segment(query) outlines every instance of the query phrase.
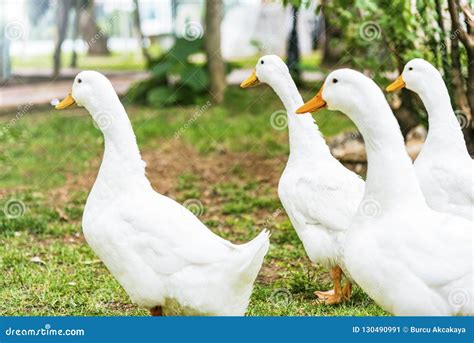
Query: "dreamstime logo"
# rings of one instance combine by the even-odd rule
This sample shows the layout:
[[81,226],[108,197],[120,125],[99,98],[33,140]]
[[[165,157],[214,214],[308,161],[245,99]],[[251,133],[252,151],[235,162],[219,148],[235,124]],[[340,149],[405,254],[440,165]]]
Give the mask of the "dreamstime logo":
[[454,288],[449,292],[448,297],[448,301],[451,306],[460,308],[466,305],[470,302],[470,297],[469,293],[466,289],[458,288]]
[[204,207],[201,201],[197,199],[187,199],[182,205],[196,216],[201,216],[203,213],[204,215]]
[[180,129],[176,131],[174,135],[175,139],[178,139],[184,132],[186,130],[206,111],[210,108],[212,104],[211,103],[210,101],[207,101],[204,105],[200,107],[198,106],[197,105],[196,110],[193,115]]
[[271,294],[270,299],[271,303],[281,306],[288,306],[292,301],[292,295],[290,291],[288,289],[284,288],[281,288],[277,289]]
[[461,110],[457,110],[454,112],[457,120],[462,130],[463,129],[467,128],[470,122],[466,113],[465,113]]
[[15,219],[20,217],[24,215],[26,211],[26,207],[24,203],[21,200],[17,199],[9,199],[5,204],[3,210],[4,212],[6,217],[10,219]]
[[23,23],[19,21],[12,21],[8,23],[7,23],[4,28],[4,37],[12,41],[20,40],[24,37],[25,28]]
[[284,110],[279,110],[272,113],[270,118],[270,122],[272,127],[277,130],[285,130],[288,125],[288,119],[287,112]]
[[362,215],[373,218],[378,216],[380,212],[380,203],[373,199],[366,199],[361,202],[361,203],[359,208],[362,214]]
[[105,111],[100,111],[93,119],[93,123],[94,127],[103,131],[110,127],[113,123],[113,117],[109,112]]
[[[449,38],[451,41],[457,39],[461,33],[462,29],[460,27],[450,34]],[[443,50],[447,49],[447,46],[445,41],[440,42],[441,48]]]
[[362,24],[359,28],[359,34],[362,39],[369,42],[380,38],[381,34],[381,29],[380,25],[376,22],[372,21],[368,21],[363,23]]
[[15,117],[10,120],[3,128],[3,132],[6,132],[12,128],[32,107],[33,105],[29,103],[25,105],[18,105],[17,107],[17,111]]
[[105,27],[98,31],[90,40],[85,43],[90,47],[93,45],[102,38],[106,36],[107,32],[111,30],[113,28],[114,22],[120,18],[120,16],[119,15],[115,15],[109,20],[105,23]]
[[284,211],[282,207],[278,207],[269,217],[268,216],[265,220],[262,226],[263,229],[268,229],[269,226],[274,222],[275,218],[279,216]]
[[183,38],[189,41],[193,41],[199,39],[203,37],[204,31],[202,26],[199,22],[195,21],[188,21],[185,25],[183,32]]

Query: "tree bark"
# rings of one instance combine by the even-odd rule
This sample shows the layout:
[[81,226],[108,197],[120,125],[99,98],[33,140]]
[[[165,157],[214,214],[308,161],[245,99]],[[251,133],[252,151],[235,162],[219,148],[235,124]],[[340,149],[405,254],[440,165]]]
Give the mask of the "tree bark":
[[59,75],[61,68],[61,52],[62,44],[65,40],[68,23],[68,17],[69,11],[72,6],[72,0],[65,0],[63,1],[58,1],[56,16],[56,24],[57,34],[54,53],[53,56],[53,78],[55,78]]
[[331,20],[331,13],[327,9],[327,0],[322,0],[321,4],[321,8],[322,20],[324,20],[324,25],[325,29],[322,48],[323,48],[322,64],[324,65],[331,66],[337,63],[341,59],[343,50],[342,44],[337,48],[331,45],[331,42],[336,39],[340,39],[342,36],[342,32],[340,28],[335,25],[333,20]]
[[[452,35],[464,45],[467,53],[468,72],[466,88],[466,95],[469,105],[470,113],[466,113],[467,117],[467,122],[471,124],[467,125],[463,129],[468,146],[472,149],[472,145],[474,144],[474,123],[473,119],[474,111],[474,36],[471,29],[472,21],[471,12],[465,8],[462,9],[458,0],[448,0],[448,6],[452,24]],[[461,10],[465,11],[467,30],[464,29],[460,22],[460,14]]]
[[144,38],[145,38],[141,29],[141,21],[140,17],[138,0],[134,0],[135,9],[133,14],[134,20],[135,29],[139,42],[141,48],[142,54],[146,62],[146,65],[149,66],[151,61],[151,58],[149,53],[147,49],[144,44]]
[[444,24],[443,17],[443,11],[442,6],[440,0],[435,0],[436,9],[437,15],[437,22],[440,29],[441,56],[442,61],[442,66],[447,83],[450,83],[453,76],[450,72],[450,66],[448,52],[448,46],[446,36],[447,31]]
[[76,68],[77,66],[77,53],[75,45],[76,40],[79,38],[79,33],[80,27],[79,23],[80,13],[82,9],[80,0],[74,0],[74,14],[73,33],[72,37],[73,41],[73,45],[71,61],[70,66],[72,68]]
[[81,34],[86,43],[88,47],[88,55],[108,55],[110,52],[107,45],[108,37],[105,31],[100,28],[95,20],[94,9],[93,1],[90,1],[85,9],[81,11],[80,22]]
[[216,103],[221,103],[224,98],[224,94],[226,86],[225,71],[225,65],[221,53],[221,24],[223,16],[223,4],[222,0],[206,0],[206,10],[205,23],[206,29],[204,41],[207,59],[207,65],[210,83],[210,92],[213,99]]
[[293,5],[293,17],[292,28],[289,37],[288,44],[287,61],[290,72],[294,80],[298,84],[300,81],[300,68],[299,64],[300,60],[299,45],[297,29],[298,19],[298,7]]
[[461,54],[459,46],[459,38],[454,34],[455,30],[452,26],[451,31],[452,40],[451,38],[451,67],[450,65],[452,83],[454,90],[454,104],[457,108],[466,113],[470,112],[470,108],[467,97],[464,78],[462,74],[461,58]]
[[[400,106],[397,108],[392,108],[395,116],[400,126],[401,131],[404,137],[406,136],[412,128],[416,127],[420,123],[416,115],[416,109],[415,102],[413,97],[413,93],[405,88],[401,89],[400,102]],[[388,40],[384,38],[384,42],[388,50],[392,52],[396,60],[397,69],[400,76],[403,71],[404,67],[404,61],[400,53]]]

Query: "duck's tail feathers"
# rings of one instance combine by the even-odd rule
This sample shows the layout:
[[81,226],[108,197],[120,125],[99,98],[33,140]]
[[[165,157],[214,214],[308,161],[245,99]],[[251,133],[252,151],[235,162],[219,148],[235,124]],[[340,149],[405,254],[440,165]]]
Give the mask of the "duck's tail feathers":
[[236,274],[238,277],[239,283],[253,283],[263,263],[263,259],[268,251],[270,244],[269,239],[270,235],[269,231],[265,229],[259,235],[249,242],[240,246],[241,253],[239,259],[239,267]]

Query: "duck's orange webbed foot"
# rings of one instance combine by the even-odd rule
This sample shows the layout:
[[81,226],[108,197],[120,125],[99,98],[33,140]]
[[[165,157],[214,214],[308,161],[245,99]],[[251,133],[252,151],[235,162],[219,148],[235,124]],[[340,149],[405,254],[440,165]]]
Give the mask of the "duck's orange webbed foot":
[[331,275],[333,280],[334,288],[328,291],[319,291],[315,292],[318,302],[329,305],[333,305],[341,303],[346,300],[350,299],[351,285],[349,281],[344,287],[344,289],[341,289],[341,280],[343,272],[340,267],[337,266],[331,269]]

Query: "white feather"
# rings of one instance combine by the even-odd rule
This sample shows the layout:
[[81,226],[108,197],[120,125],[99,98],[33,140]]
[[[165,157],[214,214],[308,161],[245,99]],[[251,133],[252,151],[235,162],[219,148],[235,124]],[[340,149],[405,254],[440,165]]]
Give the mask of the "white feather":
[[145,175],[145,164],[142,160],[129,119],[109,81],[101,74],[94,72],[82,72],[76,78],[72,94],[77,103],[86,107],[102,129],[105,140],[105,152],[98,176],[86,203],[83,219],[83,229],[86,240],[135,303],[147,308],[162,306],[165,315],[245,315],[254,282],[269,246],[269,234],[265,231],[249,243],[241,245],[235,245],[214,234],[190,211],[175,201],[154,191]]
[[346,168],[336,159],[332,155],[310,113],[298,115],[295,110],[304,104],[285,64],[278,56],[270,55],[261,58],[256,67],[256,74],[259,80],[270,85],[280,98],[287,110],[290,147],[290,155],[286,166],[279,182],[278,191],[279,197],[297,233],[303,244],[308,257],[315,263],[321,263],[328,268],[339,265],[345,270],[341,253],[345,234],[361,200],[364,192],[364,181],[356,174]]
[[[468,152],[460,124],[451,105],[449,94],[439,71],[426,61],[422,59],[413,59],[406,64],[402,75],[408,88],[419,94],[428,112],[429,128],[427,138],[420,153],[414,163],[415,168],[420,185],[429,206],[437,211],[455,214],[474,221],[474,163]],[[460,122],[469,124],[467,116],[458,112]]]
[[[388,312],[398,315],[474,315],[474,235],[472,222],[455,215],[434,211],[427,205],[418,183],[412,163],[406,152],[402,135],[397,122],[381,91],[373,81],[362,74],[348,69],[341,69],[328,74],[322,95],[330,109],[343,111],[355,122],[364,138],[368,159],[368,170],[364,197],[348,231],[344,246],[344,257],[346,266],[353,278],[364,291]],[[375,207],[376,211],[367,211],[368,204]]]

